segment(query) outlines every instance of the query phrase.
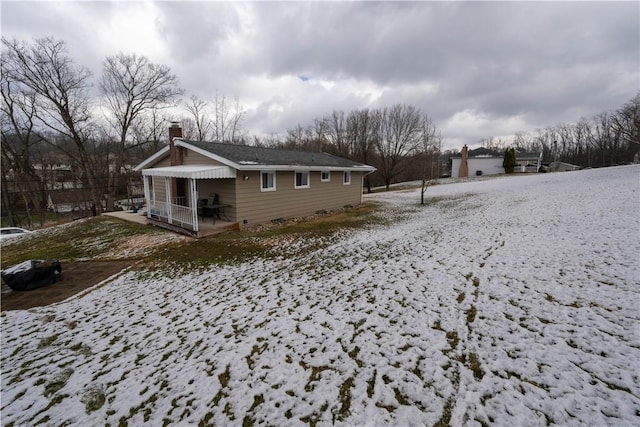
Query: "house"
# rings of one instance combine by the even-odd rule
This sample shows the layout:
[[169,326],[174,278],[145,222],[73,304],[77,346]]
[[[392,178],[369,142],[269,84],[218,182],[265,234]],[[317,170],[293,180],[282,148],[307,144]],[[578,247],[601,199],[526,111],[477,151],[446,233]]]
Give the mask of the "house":
[[[469,177],[477,176],[501,174],[505,173],[503,165],[504,155],[492,150],[483,148],[468,151],[467,165]],[[517,165],[514,170],[515,173],[538,172],[542,164],[542,152],[538,153],[516,153],[516,161]],[[459,173],[462,160],[462,156],[452,158],[452,178],[456,178],[460,177]]]
[[43,184],[47,190],[74,190],[82,188],[82,184],[73,171],[71,166],[62,164],[35,164],[34,167],[36,173],[41,179]]
[[[152,224],[195,236],[203,235],[202,226],[218,220],[239,227],[280,219],[313,214],[319,211],[333,210],[349,205],[356,205],[362,203],[363,177],[376,169],[370,166],[328,154],[208,142],[183,141],[181,128],[176,124],[172,124],[169,130],[170,144],[136,166],[135,170],[142,173],[147,210],[147,222]],[[208,219],[207,214],[214,216]]]
[[582,168],[580,166],[571,164],[564,162],[555,161],[550,163],[548,169],[552,172],[557,172],[574,171],[579,170]]
[[86,211],[91,211],[94,204],[91,191],[84,189],[68,189],[66,190],[52,190],[47,192],[47,208],[50,212],[63,213]]

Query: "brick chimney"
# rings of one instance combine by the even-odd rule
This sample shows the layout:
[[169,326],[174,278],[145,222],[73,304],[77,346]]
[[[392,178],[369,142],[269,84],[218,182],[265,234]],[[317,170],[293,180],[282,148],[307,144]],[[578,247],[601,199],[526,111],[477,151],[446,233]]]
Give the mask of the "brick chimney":
[[174,140],[176,138],[182,138],[182,130],[179,122],[171,122],[169,129],[170,158],[171,162],[171,166],[174,166],[182,164],[182,153],[175,147]]

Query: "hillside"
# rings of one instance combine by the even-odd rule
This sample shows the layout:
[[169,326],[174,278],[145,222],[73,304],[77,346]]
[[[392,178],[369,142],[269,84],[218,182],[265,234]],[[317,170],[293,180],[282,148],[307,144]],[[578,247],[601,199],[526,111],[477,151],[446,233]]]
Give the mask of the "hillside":
[[[2,425],[64,424],[69,425],[187,425],[303,425],[636,425],[640,408],[640,348],[638,337],[640,227],[639,166],[630,166],[565,173],[508,177],[430,187],[428,205],[419,206],[419,191],[413,190],[366,196],[380,204],[379,219],[368,225],[325,234],[276,234],[236,242],[208,240],[202,244],[200,257],[190,268],[133,270],[78,298],[46,307],[2,313]],[[226,245],[233,257],[207,260],[207,246]],[[156,257],[179,260],[180,250]],[[269,249],[244,253],[246,247]]]

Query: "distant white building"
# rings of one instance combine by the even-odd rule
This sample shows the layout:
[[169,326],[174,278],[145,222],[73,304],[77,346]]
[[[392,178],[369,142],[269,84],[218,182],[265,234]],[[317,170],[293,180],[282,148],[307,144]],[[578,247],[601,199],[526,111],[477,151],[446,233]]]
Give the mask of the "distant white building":
[[[468,167],[468,177],[487,175],[505,174],[503,165],[504,155],[487,153],[488,150],[482,149],[482,154],[474,154],[474,150],[469,151],[469,156],[467,161]],[[516,159],[517,165],[514,170],[515,173],[537,172],[540,170],[542,159],[542,152],[538,153],[516,153]],[[462,157],[452,157],[452,166],[451,173],[452,178],[458,178]]]

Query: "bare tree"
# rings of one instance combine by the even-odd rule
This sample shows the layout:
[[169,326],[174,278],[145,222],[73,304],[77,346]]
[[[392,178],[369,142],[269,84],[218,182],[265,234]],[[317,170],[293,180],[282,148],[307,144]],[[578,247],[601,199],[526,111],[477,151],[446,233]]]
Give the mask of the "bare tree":
[[218,142],[238,143],[244,135],[242,128],[242,120],[244,115],[244,111],[237,97],[230,107],[225,96],[216,92],[214,104],[213,135],[214,140]]
[[380,172],[384,181],[387,190],[389,190],[391,183],[400,171],[400,167],[403,161],[409,154],[415,150],[419,143],[422,127],[421,112],[416,108],[409,105],[397,104],[383,110],[382,116],[381,137],[375,141],[376,151],[379,157]]
[[[353,159],[366,164],[373,160],[375,143],[380,139],[381,113],[379,110],[371,110],[365,109],[363,110],[357,110],[350,113],[347,118],[347,130],[348,138],[353,140],[352,147],[352,152]],[[371,184],[369,174],[365,178],[365,182],[368,192],[371,192]]]
[[603,112],[593,117],[594,122],[593,127],[593,140],[592,145],[596,151],[594,154],[594,161],[596,165],[604,165],[608,162],[607,157],[609,146],[613,145],[611,141],[615,138],[615,133],[613,129],[611,113]]
[[118,135],[118,146],[115,153],[115,164],[112,173],[109,178],[109,196],[108,210],[113,206],[112,199],[117,193],[120,182],[120,173],[124,164],[127,149],[133,145],[132,141],[128,140],[129,131],[145,112],[171,106],[173,101],[182,94],[183,90],[177,87],[177,78],[167,66],[150,62],[148,58],[134,54],[119,53],[113,56],[107,56],[103,64],[103,71],[100,88],[111,116],[110,120]]
[[[419,169],[423,166],[418,162],[411,162],[413,156],[420,157],[420,145],[425,127],[429,133],[428,142],[433,142],[435,127],[429,119],[425,125],[419,110],[412,106],[399,104],[382,110],[374,109],[353,110],[347,113],[335,110],[329,115],[314,121],[314,125],[306,127],[299,125],[295,128],[289,130],[285,145],[290,148],[325,151],[366,164],[375,164],[378,168],[377,176],[383,179],[388,188],[401,173],[416,178],[420,176],[420,171],[414,173],[403,165],[411,163]],[[365,179],[365,185],[371,192],[371,180],[368,175]]]
[[506,142],[501,139],[500,138],[496,139],[492,136],[485,139],[482,139],[479,141],[483,147],[496,152],[503,152],[507,146]]
[[440,162],[440,155],[442,140],[440,133],[431,119],[427,114],[424,114],[421,127],[420,144],[419,148],[422,159],[423,157],[421,180],[421,204],[424,205],[424,197],[429,185],[439,176]]
[[242,121],[244,114],[244,109],[240,103],[239,98],[236,97],[234,101],[233,109],[229,117],[228,136],[229,141],[233,143],[239,143],[244,136],[244,132],[242,128]]
[[165,134],[167,132],[168,124],[173,120],[165,114],[163,114],[161,109],[155,108],[146,112],[141,119],[134,124],[131,130],[132,134],[133,145],[132,149],[140,152],[142,159],[158,151],[164,142]]
[[343,157],[350,158],[352,155],[352,148],[349,143],[349,136],[347,132],[347,119],[343,111],[336,111],[334,110],[331,115],[323,119],[321,127],[323,134],[324,140],[332,147],[332,151],[336,154]]
[[284,141],[281,146],[288,149],[314,151],[317,147],[317,138],[313,126],[303,127],[299,124],[294,128],[288,130]]
[[[66,153],[80,167],[85,185],[91,190],[95,203],[100,203],[100,192],[97,187],[94,172],[94,160],[91,156],[89,140],[92,130],[90,107],[90,99],[88,95],[90,73],[86,68],[75,66],[72,60],[67,56],[65,43],[51,38],[37,39],[32,43],[2,38],[2,43],[5,51],[3,56],[4,72],[11,81],[21,86],[23,91],[33,93],[35,109],[34,115],[39,125],[50,129],[54,134],[38,131],[39,137]],[[71,141],[71,146],[62,146],[59,141]],[[52,138],[51,135],[58,135],[63,138]]]
[[184,108],[190,113],[194,123],[195,133],[195,139],[198,141],[203,141],[207,140],[213,124],[207,112],[208,103],[194,95],[192,95]]
[[640,146],[640,91],[637,95],[615,112],[612,117],[612,126],[622,137],[628,144],[634,144]]
[[590,153],[590,148],[589,146],[591,138],[591,122],[585,118],[581,118],[574,126],[574,150],[573,157],[576,163],[587,166],[591,166]]
[[40,218],[40,225],[44,225],[44,193],[41,188],[40,181],[31,159],[31,148],[38,141],[34,133],[36,107],[34,92],[19,90],[25,88],[11,82],[9,74],[4,72],[5,65],[4,58],[0,63],[0,91],[2,99],[0,109],[2,113],[1,124],[2,194],[3,211],[7,212],[11,225],[15,226],[20,225],[16,203],[19,199],[11,196],[20,193],[26,209],[28,226],[32,226],[32,220],[29,208],[30,204],[36,208]]

